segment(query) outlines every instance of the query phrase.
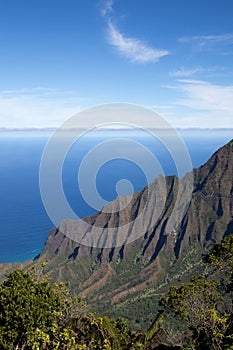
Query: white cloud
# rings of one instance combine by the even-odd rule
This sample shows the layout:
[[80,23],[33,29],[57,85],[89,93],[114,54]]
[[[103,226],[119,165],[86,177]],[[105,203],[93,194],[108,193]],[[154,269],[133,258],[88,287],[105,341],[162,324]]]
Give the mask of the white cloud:
[[174,117],[176,126],[183,127],[201,127],[218,128],[222,127],[233,128],[233,86],[223,86],[210,83],[206,81],[197,80],[181,79],[174,85],[167,88],[174,89],[180,93],[180,98],[172,105],[178,109],[178,114],[176,110],[176,117]]
[[153,63],[158,62],[160,58],[165,56],[170,53],[166,50],[152,48],[140,40],[135,38],[127,37],[123,34],[113,25],[111,21],[108,21],[108,35],[109,43],[115,47],[119,53],[127,58],[132,62],[141,63]]
[[213,35],[203,35],[199,36],[183,37],[179,39],[180,42],[184,42],[197,41],[204,44],[209,42],[220,43],[233,44],[233,33],[225,33],[227,34]]
[[185,68],[183,65],[181,68],[175,71],[170,72],[169,74],[171,77],[182,78],[190,78],[196,76],[196,75],[205,74],[205,77],[210,77],[223,76],[227,74],[228,74],[227,71],[226,67],[220,66],[214,66],[206,67],[200,66],[189,68]]
[[209,82],[196,80],[179,80],[179,84],[175,87],[184,93],[184,98],[179,101],[179,103],[185,106],[201,110],[216,111],[229,112],[233,114],[233,86],[223,86],[211,84]]
[[[179,42],[184,43],[193,44],[200,50],[204,51],[213,50],[219,48],[219,47],[224,48],[228,47],[233,45],[233,33],[224,33],[226,34],[212,35],[203,35],[199,36],[183,37],[179,38]],[[225,54],[225,51],[220,53]]]
[[171,72],[170,71],[170,76],[175,77],[190,77],[194,75],[203,71],[204,70],[203,68],[199,66],[194,68],[188,69],[186,69],[182,66],[179,70]]
[[156,49],[151,47],[142,41],[136,38],[126,36],[122,33],[119,30],[112,22],[111,16],[109,15],[113,13],[114,0],[105,0],[102,6],[101,12],[106,21],[107,29],[107,36],[109,44],[115,47],[118,52],[123,56],[127,58],[132,62],[137,63],[153,63],[158,62],[160,58],[165,56],[169,54],[168,50]]
[[110,14],[113,10],[114,0],[108,0],[104,2],[101,12],[104,17],[105,17]]
[[55,127],[61,124],[65,120],[79,111],[82,100],[72,92],[66,91],[59,91],[52,89],[43,88],[39,87],[34,89],[26,89],[14,90],[0,91],[0,127],[4,127],[9,128],[14,127],[18,128],[39,127]]

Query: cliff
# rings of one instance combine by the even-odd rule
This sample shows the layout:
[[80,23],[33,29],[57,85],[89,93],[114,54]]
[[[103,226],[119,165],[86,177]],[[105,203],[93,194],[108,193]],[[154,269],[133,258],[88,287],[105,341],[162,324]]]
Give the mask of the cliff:
[[[34,259],[34,263],[47,262],[45,273],[49,273],[52,281],[70,281],[72,289],[86,299],[91,309],[114,317],[121,316],[128,319],[132,327],[148,326],[153,320],[157,311],[157,302],[161,294],[168,289],[169,285],[179,283],[186,280],[191,274],[199,273],[204,269],[201,258],[216,241],[220,241],[223,237],[233,232],[233,140],[219,150],[201,167],[193,170],[194,183],[188,208],[180,223],[173,228],[168,224],[173,212],[181,184],[178,178],[174,176],[159,178],[139,192],[133,194],[132,198],[125,196],[117,199],[95,215],[82,219],[92,227],[102,229],[105,234],[95,235],[95,230],[86,233],[82,222],[65,219],[58,228],[54,228],[49,234],[42,253]],[[91,242],[98,247],[93,247],[79,243],[67,237],[67,234],[85,242],[88,234],[93,237]],[[18,264],[1,264],[1,270],[0,277],[12,270]],[[187,190],[185,187],[180,190],[181,198],[185,198]],[[123,238],[119,236],[117,227],[123,227]],[[161,185],[166,187],[166,191],[162,193],[165,197],[161,200]],[[110,232],[114,232],[109,242],[105,232]],[[28,261],[24,267],[31,266]],[[136,223],[132,227],[131,222]],[[138,216],[140,220],[135,221]]]
[[[105,208],[97,214],[83,219],[92,226],[110,229],[127,224],[132,221],[146,208],[147,222],[151,222],[147,229],[139,224],[136,231],[139,238],[131,241],[131,232],[124,232],[126,238],[123,243],[112,248],[94,248],[76,242],[63,234],[72,226],[72,232],[81,232],[85,238],[86,233],[82,232],[82,223],[65,220],[61,223],[62,230],[58,228],[51,231],[49,235],[43,251],[35,262],[47,261],[46,271],[50,274],[52,280],[70,280],[72,288],[88,301],[91,307],[103,313],[107,312],[114,316],[133,315],[138,317],[140,322],[153,319],[154,312],[150,309],[159,294],[171,283],[178,283],[189,275],[202,269],[201,256],[211,247],[211,245],[233,231],[233,140],[219,150],[201,167],[193,170],[194,184],[191,201],[187,211],[179,225],[171,231],[167,231],[167,224],[175,205],[179,184],[177,177],[171,176],[164,179],[166,186],[166,195],[163,208],[157,219],[153,221],[158,200],[158,195],[161,179],[157,179],[151,184],[140,192],[134,194],[123,210],[119,210],[127,198],[120,198],[111,203],[111,213],[106,212]],[[145,312],[140,312],[144,308]]]

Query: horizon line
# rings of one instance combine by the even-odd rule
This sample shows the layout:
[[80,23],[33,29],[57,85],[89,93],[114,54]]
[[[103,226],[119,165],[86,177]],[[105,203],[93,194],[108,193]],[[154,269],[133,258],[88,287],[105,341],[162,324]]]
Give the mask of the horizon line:
[[[0,132],[9,131],[27,131],[25,132],[34,131],[55,131],[59,129],[59,127],[24,127],[26,128],[20,127],[0,127]],[[174,127],[171,129],[182,130],[233,130],[233,127]],[[108,130],[115,131],[121,131],[126,130],[124,131],[135,130],[144,130],[140,128],[126,127],[120,127],[116,128],[110,127],[99,127],[101,128],[96,127],[96,128],[91,129],[99,132],[106,131],[110,131]],[[76,127],[74,128],[60,129],[64,131],[75,130],[87,130],[86,128],[82,127],[78,128]],[[147,128],[145,129],[156,130],[170,130],[170,128]]]

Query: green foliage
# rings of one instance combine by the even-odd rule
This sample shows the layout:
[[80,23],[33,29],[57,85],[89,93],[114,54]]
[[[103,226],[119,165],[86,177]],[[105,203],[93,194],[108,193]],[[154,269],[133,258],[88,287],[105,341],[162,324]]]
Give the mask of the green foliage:
[[[82,309],[83,305],[79,298],[75,298],[69,294],[64,284],[58,284],[50,285],[48,279],[38,280],[34,270],[27,272],[20,270],[15,270],[8,275],[6,280],[0,287],[0,349],[11,349],[15,347],[31,346],[31,349],[45,349],[47,345],[53,343],[54,349],[59,348],[62,342],[67,345],[67,349],[72,348],[71,346],[73,341],[71,332],[64,327],[68,316]],[[59,341],[55,340],[59,337]]]
[[54,284],[50,284],[47,277],[41,280],[37,277],[42,274],[34,268],[28,272],[20,270],[16,270],[10,273],[5,281],[0,287],[0,350],[7,350],[19,349],[32,350],[47,350],[52,349],[63,350],[125,350],[141,350],[145,348],[143,344],[133,336],[125,322],[121,319],[112,320],[107,317],[99,317],[94,314],[85,312],[85,304],[77,297],[71,295],[64,283]]
[[[160,307],[163,308],[147,332],[131,332],[124,320],[120,318],[114,320],[106,316],[101,317],[87,311],[86,306],[81,299],[71,294],[66,284],[62,283],[51,284],[48,277],[41,278],[42,274],[41,268],[34,267],[29,271],[16,270],[10,273],[0,287],[0,350],[52,350],[149,350],[162,343],[170,346],[183,344],[183,349],[208,350],[217,350],[233,349],[233,315],[232,311],[233,259],[233,235],[224,238],[221,243],[215,244],[207,256],[203,260],[209,267],[210,274],[207,278],[202,275],[192,277],[190,281],[178,287],[171,287],[168,293],[160,299]],[[188,340],[184,340],[184,333],[176,333],[181,330],[184,323]],[[132,299],[132,313],[137,306],[137,299]],[[173,316],[177,327],[175,331],[170,327]],[[154,308],[151,303],[148,308]]]
[[216,243],[210,251],[209,253],[204,259],[205,262],[218,267],[225,267],[227,266],[229,268],[233,266],[233,260],[232,262],[233,254],[233,234],[230,235],[225,237],[221,242],[222,243]]
[[202,338],[217,344],[221,341],[222,335],[225,332],[227,324],[227,315],[216,308],[216,305],[222,302],[222,298],[218,290],[219,283],[215,281],[207,281],[202,275],[197,277],[193,277],[190,282],[179,287],[172,287],[167,295],[161,298],[161,305],[165,305],[174,311],[180,318],[185,320],[190,328],[194,331],[194,335],[198,340]]
[[[188,344],[194,349],[232,349],[233,330],[232,323],[233,319],[232,306],[232,296],[228,294],[232,292],[232,287],[233,247],[233,234],[223,239],[221,243],[216,243],[209,253],[203,261],[213,267],[214,271],[223,271],[228,281],[231,281],[226,284],[221,281],[201,276],[192,277],[189,283],[184,284],[178,287],[171,287],[168,293],[160,299],[160,305],[164,307],[164,310],[167,315],[171,312],[180,320],[184,320],[187,324],[193,335],[193,343]],[[211,275],[216,277],[216,274]]]
[[211,266],[213,267],[214,271],[216,271],[220,272],[222,277],[221,280],[224,285],[225,283],[225,288],[227,292],[229,292],[233,291],[233,234],[227,236],[223,239],[221,243],[216,243],[210,251],[208,255],[203,259],[205,263],[207,263]]
[[164,313],[160,311],[157,316],[156,318],[146,333],[146,340],[149,341],[150,341],[159,330],[161,326],[164,326],[165,322],[165,320]]
[[128,349],[126,350],[140,349],[144,349],[144,345],[137,339],[134,336],[130,331],[127,325],[124,320],[120,319],[113,320],[108,317],[98,317],[94,314],[87,314],[80,318],[71,319],[69,322],[69,325],[74,331],[77,335],[80,341],[81,341],[87,345],[89,349],[95,349],[100,350],[104,349],[109,350]]

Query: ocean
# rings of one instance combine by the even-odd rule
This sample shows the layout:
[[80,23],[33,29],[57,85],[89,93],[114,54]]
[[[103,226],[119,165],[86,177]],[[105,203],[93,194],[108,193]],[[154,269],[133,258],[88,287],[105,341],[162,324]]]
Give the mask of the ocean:
[[[133,133],[126,130],[102,130],[101,132],[91,133],[77,141],[70,149],[64,161],[62,173],[63,190],[69,204],[80,218],[92,214],[101,209],[103,203],[113,200],[118,196],[140,190],[147,185],[147,177],[143,167],[135,161],[140,154],[140,147],[143,147],[157,157],[159,166],[154,172],[154,177],[158,176],[161,172],[165,175],[172,175],[177,174],[176,163],[173,158],[173,150],[168,151],[155,137],[142,133]],[[0,262],[23,262],[34,257],[40,253],[50,230],[54,225],[50,220],[42,202],[39,183],[40,165],[42,155],[52,131],[0,131],[0,196],[1,200],[0,213]],[[215,151],[233,138],[233,130],[196,129],[178,130],[186,146],[192,162],[192,167],[196,168],[205,163]],[[92,191],[83,198],[82,184],[86,189],[91,184],[90,189],[97,192],[101,199],[96,201],[93,207],[87,197],[92,195]],[[84,173],[81,179],[81,186],[77,186],[78,173],[80,166],[89,156],[89,170]],[[100,164],[98,166],[98,151],[101,156]],[[149,157],[146,166],[150,169]],[[116,148],[121,156],[116,156]],[[117,138],[118,143],[111,142]],[[122,145],[123,152],[119,151]],[[97,152],[92,153],[93,148]]]

